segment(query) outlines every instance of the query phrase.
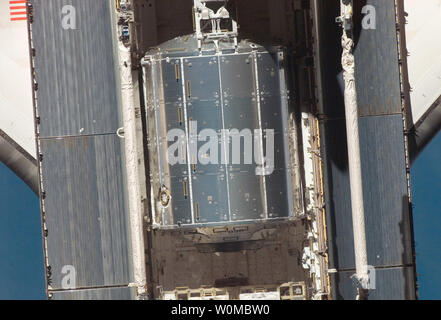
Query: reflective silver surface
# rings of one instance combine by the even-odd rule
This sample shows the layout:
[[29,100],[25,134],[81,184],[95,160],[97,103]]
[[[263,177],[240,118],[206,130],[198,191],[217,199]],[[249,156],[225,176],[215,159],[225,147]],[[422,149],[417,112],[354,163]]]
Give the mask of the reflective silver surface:
[[[128,225],[128,205],[125,192],[124,147],[123,142],[115,133],[122,126],[119,109],[117,63],[112,35],[112,22],[113,2],[108,0],[97,0],[91,1],[73,0],[68,3],[76,8],[77,30],[66,30],[62,28],[60,14],[67,1],[51,0],[32,0],[33,8],[32,38],[35,51],[35,79],[38,83],[36,106],[40,120],[38,127],[39,151],[41,155],[42,213],[44,224],[47,281],[49,293],[55,291],[54,298],[128,298],[133,289],[120,289],[133,281],[130,251],[130,237]],[[62,292],[66,266],[75,268],[75,292]],[[87,291],[98,287],[113,294],[101,294],[101,290]]]
[[[143,60],[150,163],[150,174],[152,185],[154,226],[161,227],[212,225],[274,219],[285,219],[293,216],[293,193],[291,171],[289,166],[290,148],[288,144],[288,94],[284,67],[285,51],[276,47],[270,52],[261,46],[241,41],[236,53],[230,44],[221,42],[219,54],[208,43],[199,55],[193,35],[174,39],[150,51]],[[267,129],[274,129],[274,169],[267,175],[258,175],[257,169],[263,156],[267,156],[270,150],[266,150]],[[172,198],[165,206],[160,200],[161,188],[165,188]],[[217,148],[201,151],[212,137],[217,137]],[[223,129],[237,129],[242,136],[231,137],[228,144],[227,134]],[[211,129],[213,136],[206,137],[206,141],[197,141],[197,134]],[[174,147],[172,155],[180,161],[176,164],[168,163],[168,148]],[[234,140],[240,141],[240,154],[233,154]],[[167,142],[167,133],[174,129],[181,129],[171,136],[175,139]],[[215,158],[217,162],[201,163]],[[263,130],[262,136],[255,130]],[[197,122],[197,127],[193,126],[192,122]]]

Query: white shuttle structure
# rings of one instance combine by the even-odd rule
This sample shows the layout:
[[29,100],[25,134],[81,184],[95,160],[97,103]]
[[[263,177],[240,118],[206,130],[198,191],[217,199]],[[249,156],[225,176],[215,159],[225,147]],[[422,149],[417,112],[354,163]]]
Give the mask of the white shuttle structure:
[[[386,0],[348,1],[312,0],[90,0],[0,0],[0,159],[40,196],[47,296],[51,299],[335,299],[417,299],[409,172],[413,160],[441,128],[441,43],[435,39],[441,27],[441,1]],[[229,162],[229,134],[237,128],[239,147],[252,140],[253,148],[243,152],[236,160],[257,159],[257,164]],[[221,163],[212,163],[213,149],[194,136],[202,129],[216,136],[215,150]],[[341,36],[345,30],[344,62],[348,62],[343,79]],[[357,122],[345,123],[351,103]],[[271,160],[268,142],[272,138],[274,153]],[[66,284],[65,277],[70,271],[73,278]]]

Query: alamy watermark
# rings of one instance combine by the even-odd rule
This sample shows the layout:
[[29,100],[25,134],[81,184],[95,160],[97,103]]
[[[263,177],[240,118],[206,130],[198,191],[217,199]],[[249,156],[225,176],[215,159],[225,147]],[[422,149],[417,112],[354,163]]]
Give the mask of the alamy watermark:
[[172,143],[168,146],[167,155],[167,161],[169,165],[184,164],[196,165],[199,164],[205,165],[212,164],[233,164],[256,165],[255,172],[256,175],[269,175],[273,173],[274,169],[274,130],[270,129],[260,130],[243,129],[240,131],[237,129],[222,129],[218,131],[206,128],[198,132],[197,129],[197,121],[190,121],[188,138],[185,130],[177,128],[167,131],[167,141]]
[[61,273],[64,275],[61,280],[61,285],[62,289],[75,289],[76,287],[76,271],[74,266],[70,265],[64,265],[62,268]]
[[65,5],[62,7],[61,16],[61,23],[62,27],[65,31],[70,29],[75,30],[76,28],[76,9],[74,6],[70,5]]

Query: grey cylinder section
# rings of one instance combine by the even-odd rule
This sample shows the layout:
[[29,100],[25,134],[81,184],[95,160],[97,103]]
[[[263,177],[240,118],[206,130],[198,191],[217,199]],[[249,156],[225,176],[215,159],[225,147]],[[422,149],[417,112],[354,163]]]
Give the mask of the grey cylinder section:
[[293,201],[293,189],[290,162],[290,154],[298,151],[289,144],[288,112],[289,96],[285,66],[285,53],[283,48],[266,49],[253,43],[241,42],[236,50],[228,43],[220,43],[218,53],[214,45],[205,45],[200,53],[194,35],[174,39],[147,53],[142,62],[144,70],[144,81],[153,216],[154,225],[160,227],[178,227],[202,225],[220,225],[269,220],[286,219],[294,216]]

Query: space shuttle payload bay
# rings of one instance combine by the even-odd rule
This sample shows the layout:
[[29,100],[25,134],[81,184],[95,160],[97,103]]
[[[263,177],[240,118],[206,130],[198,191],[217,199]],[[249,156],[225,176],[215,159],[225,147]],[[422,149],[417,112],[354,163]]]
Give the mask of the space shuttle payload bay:
[[21,5],[12,5],[8,3],[12,1],[0,1],[0,42],[2,45],[0,52],[0,68],[1,72],[0,83],[0,112],[2,116],[0,118],[0,128],[30,155],[35,157],[36,149],[35,145],[34,122],[31,75],[30,70],[29,43],[28,35],[27,20],[12,20],[20,16],[14,13],[23,11],[26,18],[26,9],[15,10],[14,7],[22,8],[25,4],[25,0]]
[[[157,194],[150,194],[149,176],[148,149],[143,138],[156,135],[144,130],[142,121],[152,124],[156,118],[145,114],[150,93],[141,89],[155,78],[151,75],[142,79],[142,59],[151,48],[162,49],[167,42],[175,45],[167,54],[180,54],[177,37],[194,32],[190,12],[193,0],[182,1],[182,7],[173,7],[173,0],[151,0],[146,7],[140,1],[94,0],[85,5],[82,0],[70,0],[82,22],[74,32],[67,32],[58,27],[62,5],[59,0],[0,1],[0,159],[38,192],[37,157],[41,167],[41,198],[49,298],[138,298],[145,283],[154,288],[150,297],[173,299],[200,293],[225,298],[253,295],[263,282],[268,295],[300,289],[299,298],[312,297],[353,298],[353,285],[350,278],[353,272],[349,187],[344,156],[347,151],[342,133],[344,113],[339,99],[340,29],[334,22],[339,6],[327,0],[300,1],[238,0],[238,17],[241,34],[259,45],[269,41],[294,50],[299,100],[297,112],[301,165],[302,183],[292,183],[304,194],[302,206],[311,215],[304,219],[275,224],[258,223],[247,230],[229,224],[217,229],[204,225],[193,233],[181,228],[182,220],[162,219],[165,228],[156,228],[149,203]],[[362,75],[358,80],[362,157],[367,217],[369,263],[378,267],[379,286],[372,297],[415,298],[409,206],[407,155],[404,151],[406,131],[417,125],[416,150],[421,149],[439,129],[440,92],[439,43],[430,39],[430,31],[439,26],[439,19],[427,17],[441,8],[430,0],[424,8],[405,0],[409,23],[406,30],[408,65],[399,56],[405,53],[402,39],[395,20],[402,22],[401,1],[370,0],[383,22],[382,28],[363,32],[357,44],[356,66]],[[189,76],[195,67],[180,56],[177,64],[171,68],[170,79],[156,79],[155,83],[170,88],[182,76]],[[76,265],[79,288],[64,290],[61,285],[61,271],[64,265]],[[133,6],[123,24],[116,26],[121,4]],[[181,99],[191,87],[194,94],[204,84],[196,77],[189,88],[181,84]],[[232,246],[220,238],[234,231],[242,238]],[[132,99],[133,105],[128,118],[121,114],[125,98]],[[24,11],[31,2],[34,7],[34,22],[29,26]],[[35,68],[37,119],[33,107],[34,82],[31,73],[31,58]],[[138,244],[139,259],[147,270],[136,269],[133,249]],[[209,188],[202,187],[194,195],[210,201]],[[131,172],[143,176],[134,194]],[[197,202],[187,221],[194,219],[204,207]],[[412,106],[412,113],[403,113],[401,93],[407,98],[406,107]],[[30,57],[28,30],[30,26],[35,57]],[[131,43],[123,50],[120,36],[131,38]],[[132,218],[138,219],[143,231],[133,229]],[[186,182],[178,180],[185,203]],[[384,77],[371,65],[374,60],[379,69],[388,70]],[[267,237],[260,242],[247,241],[256,235]],[[222,222],[214,215],[205,217],[207,222]],[[127,122],[129,118],[137,123],[129,133]],[[163,87],[152,91],[151,96],[162,95]],[[406,70],[413,93],[406,89]],[[226,198],[243,196],[240,191],[228,194]],[[172,117],[185,116],[173,109]],[[138,152],[130,153],[131,142]],[[241,252],[235,249],[248,242]],[[379,50],[371,44],[383,43]],[[39,135],[35,144],[35,126]],[[201,68],[201,75],[210,69]],[[173,194],[171,204],[179,195]]]

